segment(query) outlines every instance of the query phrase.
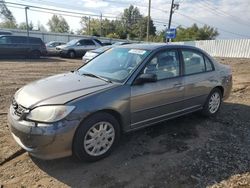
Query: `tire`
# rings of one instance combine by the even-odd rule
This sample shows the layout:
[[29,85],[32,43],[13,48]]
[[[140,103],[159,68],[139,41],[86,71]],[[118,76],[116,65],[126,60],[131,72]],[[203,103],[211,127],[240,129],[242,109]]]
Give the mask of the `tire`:
[[74,59],[76,57],[76,53],[72,50],[68,52],[68,56],[72,59]]
[[220,108],[222,100],[222,93],[220,89],[216,88],[214,88],[210,93],[207,99],[202,111],[202,115],[206,116],[207,117],[212,116],[216,116]]
[[[118,121],[111,114],[104,112],[100,112],[91,116],[81,123],[76,132],[74,136],[73,144],[72,148],[74,156],[81,161],[87,161],[91,162],[99,160],[109,155],[112,151],[119,140],[120,134],[120,127]],[[95,126],[95,131],[94,129]]]
[[30,58],[35,59],[39,59],[41,55],[40,51],[36,50],[32,51],[30,54]]

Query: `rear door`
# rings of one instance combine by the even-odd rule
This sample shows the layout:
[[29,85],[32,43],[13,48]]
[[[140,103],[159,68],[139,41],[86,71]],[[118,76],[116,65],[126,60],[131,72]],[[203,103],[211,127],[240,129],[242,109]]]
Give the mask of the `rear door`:
[[178,52],[176,49],[171,50],[167,49],[159,52],[154,56],[151,59],[146,65],[146,67],[140,73],[152,73],[157,75],[158,81],[151,83],[146,83],[139,85],[131,85],[131,124],[133,128],[143,126],[147,124],[151,124],[168,118],[169,117],[179,113],[182,109],[182,100],[184,96],[183,77],[181,77],[180,70],[181,70]]
[[212,89],[214,84],[215,86],[216,84],[216,77],[214,73],[214,68],[212,62],[210,62],[208,58],[201,52],[197,50],[193,49],[181,49],[181,54],[183,62],[184,75],[185,93],[185,101],[183,101],[183,105],[191,107],[195,107],[199,108],[202,107],[205,102],[208,95]]
[[13,47],[13,53],[15,53],[17,55],[27,55],[28,52],[30,47],[28,43],[28,39],[27,37],[17,36],[13,37],[15,36],[11,37],[11,43]]
[[91,50],[96,49],[96,46],[94,42],[92,41],[94,40],[86,39],[84,41],[84,45],[87,51]]

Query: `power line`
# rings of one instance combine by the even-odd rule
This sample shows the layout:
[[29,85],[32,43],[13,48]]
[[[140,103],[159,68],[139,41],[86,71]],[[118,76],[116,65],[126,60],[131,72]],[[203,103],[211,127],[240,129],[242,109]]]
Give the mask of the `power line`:
[[[241,17],[238,17],[234,15],[232,15],[227,12],[220,9],[217,9],[216,6],[214,10],[217,12],[219,12],[223,14],[231,17],[237,20],[234,21],[240,22],[238,21],[243,21],[244,25],[245,24],[247,23],[243,20],[242,19]],[[204,3],[202,4],[205,4],[209,6],[212,6],[215,7],[209,3],[212,3],[206,0],[201,1]]]
[[178,14],[191,20],[193,20],[203,25],[206,25],[211,26],[217,28],[217,29],[225,32],[228,33],[239,36],[244,37],[250,38],[250,36],[237,33],[232,32],[227,30],[216,27],[212,25],[209,25],[196,19],[189,16],[185,14],[177,12]]
[[[36,12],[46,13],[50,14],[54,14],[56,13],[54,11],[44,10],[34,9],[30,8],[29,11]],[[56,14],[63,16],[72,17],[78,18],[82,18],[83,17],[79,15],[75,15],[67,13],[59,13],[57,12]],[[160,23],[163,26],[167,24],[168,22],[163,20],[159,20],[157,19],[153,21],[154,23],[159,25]],[[22,5],[20,5],[16,6],[18,5],[8,5],[8,7],[21,9],[25,9],[22,7],[18,7]],[[117,19],[117,20],[121,20],[120,21],[124,19],[121,17],[113,17]],[[144,18],[142,18],[135,18],[135,20],[140,20]],[[176,22],[172,22],[178,25],[182,25]],[[58,9],[57,11],[59,11]]]
[[[199,6],[203,8],[206,8],[206,10],[215,15],[219,16],[223,16],[223,18],[225,18],[229,16],[232,18],[233,18],[235,19],[230,19],[230,21],[241,25],[243,24],[239,23],[239,18],[233,16],[225,13],[225,12],[215,8],[210,7],[210,5],[205,3],[204,1],[200,1],[199,4],[200,2]],[[250,27],[250,25],[248,25],[245,23],[242,25],[245,26]]]
[[[31,8],[39,9],[50,10],[48,11],[62,12],[66,13],[75,14],[87,16],[98,17],[100,17],[100,15],[96,14],[89,14],[82,12],[74,12],[65,10],[55,9],[42,7],[30,5],[18,3],[7,2],[5,1],[0,1],[0,3],[12,4],[13,5],[25,6],[25,7],[27,6]],[[111,16],[102,15],[104,16],[102,17],[111,18],[115,18],[117,17]]]

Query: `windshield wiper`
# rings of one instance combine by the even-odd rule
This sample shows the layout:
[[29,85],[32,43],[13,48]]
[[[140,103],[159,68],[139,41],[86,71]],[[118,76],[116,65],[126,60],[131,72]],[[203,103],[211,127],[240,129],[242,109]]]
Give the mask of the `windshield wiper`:
[[104,78],[97,75],[95,75],[91,73],[84,73],[81,75],[92,77],[97,78],[109,83],[112,83],[112,81]]

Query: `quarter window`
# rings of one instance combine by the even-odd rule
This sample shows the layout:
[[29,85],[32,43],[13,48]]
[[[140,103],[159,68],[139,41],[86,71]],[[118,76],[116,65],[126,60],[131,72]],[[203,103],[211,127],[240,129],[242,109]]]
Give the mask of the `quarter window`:
[[212,71],[213,69],[213,67],[211,61],[206,57],[205,57],[206,71]]
[[198,73],[205,72],[205,64],[203,56],[201,53],[194,51],[186,50],[182,50],[182,52],[184,63],[184,69],[185,75],[193,74]]
[[160,80],[168,78],[171,78],[179,76],[179,72],[180,68],[179,63],[178,52],[175,50],[166,50],[158,53],[154,56],[146,66],[143,71],[145,73],[152,73],[157,75],[157,79]]

